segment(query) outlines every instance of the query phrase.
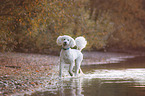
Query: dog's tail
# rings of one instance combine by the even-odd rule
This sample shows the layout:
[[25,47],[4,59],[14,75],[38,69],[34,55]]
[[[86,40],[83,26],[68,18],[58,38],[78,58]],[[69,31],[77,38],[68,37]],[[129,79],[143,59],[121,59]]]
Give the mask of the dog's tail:
[[77,49],[81,51],[82,49],[86,47],[87,42],[85,38],[81,36],[79,38],[78,36],[75,40],[77,48]]

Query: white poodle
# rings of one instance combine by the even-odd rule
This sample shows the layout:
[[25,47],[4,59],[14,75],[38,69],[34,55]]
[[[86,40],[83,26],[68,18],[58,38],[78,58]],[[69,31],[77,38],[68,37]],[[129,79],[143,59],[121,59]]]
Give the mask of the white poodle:
[[[75,65],[75,76],[77,76],[80,70],[80,73],[82,73],[82,71],[80,67],[81,63],[83,59],[83,54],[81,52],[82,49],[85,48],[85,47],[87,43],[87,42],[84,37],[77,37],[75,40],[71,37],[67,35],[63,35],[65,36],[59,36],[57,39],[57,44],[61,46],[62,46],[62,48],[60,54],[60,65],[59,70],[60,68],[59,76],[62,77],[62,72],[64,64],[70,64],[69,67],[69,73],[72,77],[73,75],[73,68]],[[77,48],[78,49],[71,49],[72,46],[73,48],[76,44]]]

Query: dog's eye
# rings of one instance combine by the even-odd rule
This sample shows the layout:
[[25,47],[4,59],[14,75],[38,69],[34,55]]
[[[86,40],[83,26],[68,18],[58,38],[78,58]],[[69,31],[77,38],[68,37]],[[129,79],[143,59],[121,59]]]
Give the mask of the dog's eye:
[[65,38],[64,40],[66,40]]
[[67,39],[68,41],[70,40],[68,39]]

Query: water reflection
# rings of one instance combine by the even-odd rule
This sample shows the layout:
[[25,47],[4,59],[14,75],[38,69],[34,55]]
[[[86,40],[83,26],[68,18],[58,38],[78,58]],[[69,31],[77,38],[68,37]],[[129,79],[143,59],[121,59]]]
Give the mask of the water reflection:
[[[144,65],[145,67],[145,62],[144,58],[137,58],[132,60],[130,58],[127,62],[123,62],[115,65],[116,64],[108,64],[97,66],[86,66],[82,68],[85,74],[85,76],[81,76],[77,78],[73,77],[68,76],[70,75],[63,76],[65,77],[60,80],[59,80],[58,84],[55,85],[58,85],[53,88],[57,89],[54,91],[50,89],[50,91],[44,92],[38,92],[33,94],[32,96],[75,96],[145,96],[145,70]],[[133,66],[133,67],[131,66],[132,64]]]
[[59,85],[58,92],[59,90],[59,96],[85,96],[81,93],[83,92],[82,84],[83,78],[62,78],[64,79],[60,80]]
[[108,69],[99,69],[87,71],[85,76],[78,77],[78,78],[67,76],[58,81],[58,85],[52,88],[58,89],[53,91],[53,89],[45,92],[38,92],[34,94],[31,95],[34,96],[73,96],[144,96],[145,94],[145,68],[137,68],[135,69],[112,69],[114,70]]
[[117,80],[121,79],[126,80],[131,79],[135,80],[139,82],[140,81],[145,81],[145,68],[133,68],[135,69],[132,68],[130,69],[99,69],[93,70],[87,73],[85,77],[86,78],[99,78],[104,79]]
[[[85,76],[76,78],[66,77],[61,80],[60,79],[58,90],[58,96],[92,96],[141,96],[142,95],[140,92],[140,95],[139,94],[138,92],[140,87],[142,88],[145,87],[145,68],[138,68],[136,69],[125,69],[115,70],[99,69],[87,72]],[[132,88],[135,87],[134,89]],[[133,93],[136,92],[138,93]],[[128,94],[130,95],[127,95]],[[137,95],[134,95],[135,94]]]

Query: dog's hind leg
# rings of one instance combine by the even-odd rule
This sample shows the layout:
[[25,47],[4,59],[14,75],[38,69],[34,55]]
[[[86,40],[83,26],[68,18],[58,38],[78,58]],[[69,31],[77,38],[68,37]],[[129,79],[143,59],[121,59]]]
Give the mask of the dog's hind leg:
[[83,75],[85,74],[83,73],[81,68],[80,68],[79,72],[82,76]]
[[74,63],[71,63],[69,67],[69,72],[70,76],[73,76],[73,69]]
[[77,76],[80,70],[80,74],[82,71],[80,68],[80,67],[82,60],[78,59],[76,60],[75,69],[75,76]]

